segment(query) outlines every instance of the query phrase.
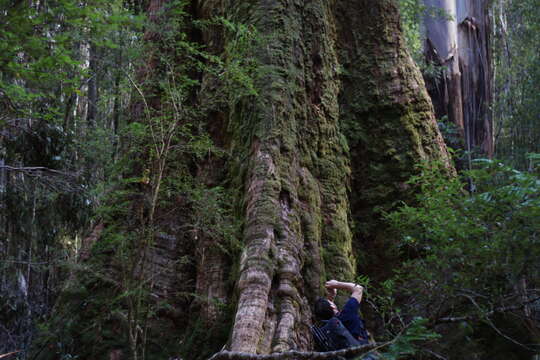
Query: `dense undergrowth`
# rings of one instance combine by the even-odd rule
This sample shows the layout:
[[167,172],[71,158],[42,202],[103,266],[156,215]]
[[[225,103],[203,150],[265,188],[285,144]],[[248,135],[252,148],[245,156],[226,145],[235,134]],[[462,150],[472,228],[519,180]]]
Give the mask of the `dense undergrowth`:
[[[520,359],[531,357],[539,351],[538,317],[540,313],[540,295],[538,290],[540,247],[540,183],[538,168],[533,172],[522,172],[495,160],[479,159],[474,162],[474,168],[449,179],[437,164],[421,164],[421,174],[410,179],[409,184],[419,189],[415,204],[404,204],[396,211],[387,214],[386,218],[400,241],[396,249],[405,260],[392,277],[381,284],[375,284],[371,290],[373,305],[384,324],[385,329],[395,334],[412,318],[420,316],[427,320],[428,328],[442,336],[425,344],[418,354],[429,357],[430,352],[440,353],[443,357],[477,359]],[[537,161],[537,155],[531,154],[531,161]]]

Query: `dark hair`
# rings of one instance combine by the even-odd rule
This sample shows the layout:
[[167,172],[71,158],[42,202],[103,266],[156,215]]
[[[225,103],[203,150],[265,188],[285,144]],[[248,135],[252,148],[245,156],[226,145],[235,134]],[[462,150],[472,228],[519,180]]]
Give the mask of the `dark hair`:
[[328,320],[334,316],[334,311],[331,306],[329,301],[327,299],[323,298],[318,298],[315,303],[314,308],[314,313],[317,319],[320,320]]

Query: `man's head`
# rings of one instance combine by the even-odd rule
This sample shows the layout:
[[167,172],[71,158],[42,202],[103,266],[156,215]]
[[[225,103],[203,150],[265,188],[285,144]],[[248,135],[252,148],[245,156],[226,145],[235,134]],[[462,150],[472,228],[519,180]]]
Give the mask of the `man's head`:
[[336,305],[332,302],[324,298],[319,298],[315,303],[314,309],[314,313],[318,320],[327,320],[333,317],[338,311]]

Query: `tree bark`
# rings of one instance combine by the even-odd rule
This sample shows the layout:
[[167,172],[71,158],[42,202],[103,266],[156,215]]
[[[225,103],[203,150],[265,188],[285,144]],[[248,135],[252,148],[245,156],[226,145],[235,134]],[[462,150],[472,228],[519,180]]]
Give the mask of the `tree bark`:
[[[393,2],[343,1],[338,3],[290,1],[285,3],[255,2],[244,21],[253,24],[271,40],[266,49],[260,49],[260,63],[271,70],[260,85],[260,100],[242,111],[243,117],[235,118],[233,125],[252,135],[247,141],[250,147],[245,180],[245,250],[242,256],[238,306],[232,334],[231,350],[263,353],[305,348],[310,345],[305,325],[310,323],[309,300],[321,290],[320,284],[329,277],[353,279],[358,266],[352,249],[359,253],[368,248],[367,242],[352,243],[351,210],[370,232],[365,238],[382,240],[387,234],[376,227],[381,226],[380,209],[389,210],[397,201],[410,199],[411,192],[404,183],[414,172],[414,164],[423,160],[440,160],[449,166],[445,145],[437,129],[431,106],[420,75],[405,50],[400,30],[397,10]],[[350,199],[351,167],[353,175],[353,205]],[[355,128],[346,139],[344,127]],[[347,142],[352,144],[352,165]],[[279,32],[279,27],[286,27],[286,32]]]
[[398,12],[393,2],[385,1],[375,3],[368,1],[340,1],[337,10],[340,62],[344,69],[342,77],[342,88],[340,94],[340,121],[347,134],[352,166],[351,210],[355,224],[354,250],[367,260],[358,267],[359,273],[368,274],[372,279],[381,280],[389,276],[395,263],[402,260],[390,251],[395,240],[382,219],[384,213],[391,210],[401,201],[411,201],[415,190],[410,188],[406,183],[410,176],[416,173],[415,165],[423,161],[439,161],[450,169],[449,161],[444,142],[438,130],[430,100],[421,75],[407,52],[400,26]]
[[[310,345],[309,329],[310,317],[309,303],[320,291],[326,267],[329,276],[349,279],[353,277],[355,265],[351,244],[352,234],[349,226],[347,186],[350,168],[346,153],[346,144],[339,128],[339,114],[338,95],[339,87],[335,26],[331,5],[321,1],[290,1],[284,2],[263,1],[251,3],[250,9],[238,20],[254,25],[268,42],[254,52],[265,72],[257,82],[259,96],[254,103],[245,103],[231,125],[235,128],[234,137],[244,137],[249,134],[244,146],[233,150],[247,158],[247,164],[238,170],[243,174],[245,230],[244,235],[245,249],[241,257],[238,285],[239,299],[231,339],[231,350],[262,353],[284,351],[292,348],[307,349]],[[321,246],[325,247],[326,257],[322,255]]]
[[[428,63],[431,63],[442,67],[444,72],[440,78],[436,77],[431,80],[432,84],[431,93],[436,112],[437,117],[440,118],[447,115],[450,121],[455,124],[459,131],[461,136],[465,137],[464,128],[463,100],[461,88],[461,75],[459,63],[458,48],[458,33],[456,23],[456,17],[457,13],[455,0],[446,0],[442,1],[434,0],[425,0],[425,4],[429,10],[425,18],[426,39],[425,46],[426,59]],[[432,14],[437,10],[444,14]]]
[[490,2],[486,0],[457,0],[458,46],[462,79],[463,110],[464,122],[466,129],[466,139],[468,150],[478,147],[482,153],[489,157],[493,157],[494,149],[494,139],[491,106],[493,97],[492,52],[490,48],[492,24],[489,13]]
[[428,88],[435,107],[437,118],[441,119],[446,116],[458,129],[463,141],[463,148],[469,152],[476,151],[488,157],[492,157],[494,152],[492,116],[490,108],[492,101],[492,66],[490,44],[491,21],[489,15],[489,2],[485,0],[447,0],[441,1],[425,0],[428,11],[424,21],[426,33],[425,51],[426,61],[442,67],[444,71],[441,77],[428,75]]

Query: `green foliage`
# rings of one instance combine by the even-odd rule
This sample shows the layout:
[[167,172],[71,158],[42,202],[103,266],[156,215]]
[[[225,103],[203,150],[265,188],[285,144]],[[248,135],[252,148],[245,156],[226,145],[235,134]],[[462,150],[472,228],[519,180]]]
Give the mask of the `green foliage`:
[[500,276],[514,283],[523,276],[531,275],[534,269],[532,260],[537,254],[536,244],[540,229],[539,224],[535,220],[540,214],[540,200],[537,195],[540,189],[540,182],[535,176],[515,170],[495,161],[480,159],[473,162],[480,167],[464,173],[464,180],[470,182],[474,188],[473,192],[465,193],[461,179],[448,180],[440,176],[436,168],[424,168],[421,175],[412,178],[410,183],[421,187],[421,194],[418,199],[420,207],[404,206],[397,212],[388,216],[403,238],[403,246],[425,256],[415,264],[425,270],[429,268],[445,273],[452,273],[453,277],[447,280],[447,285],[478,288],[477,283],[491,293],[506,289],[495,279]]
[[[91,48],[98,49],[101,55],[113,64],[117,59],[118,49],[131,30],[140,26],[140,18],[129,13],[120,1],[92,1],[83,3],[71,0],[28,2],[1,0],[0,5],[0,125],[2,132],[0,139],[0,166],[0,188],[0,236],[3,250],[0,259],[11,269],[5,273],[17,274],[20,270],[28,285],[28,301],[24,300],[26,310],[20,318],[24,325],[3,328],[0,337],[19,340],[1,343],[0,352],[26,346],[32,335],[33,319],[40,319],[52,305],[67,272],[58,265],[76,255],[82,234],[88,228],[96,203],[94,187],[102,169],[96,163],[107,163],[111,161],[113,137],[105,130],[110,119],[97,118],[99,127],[92,129],[86,122],[85,107],[90,82],[114,78],[116,74],[104,60],[92,69],[87,62]],[[18,279],[9,276],[0,285],[0,292],[15,290]],[[103,98],[110,97],[111,91],[101,91]],[[98,113],[104,108],[98,103]]]
[[[475,326],[482,322],[498,330],[491,317],[507,307],[528,301],[538,287],[540,271],[537,260],[540,256],[539,238],[540,234],[540,196],[540,180],[533,174],[516,170],[497,161],[480,159],[473,162],[474,168],[459,177],[448,179],[441,171],[439,166],[431,164],[422,165],[420,175],[412,177],[409,184],[420,189],[416,204],[403,206],[387,216],[394,230],[401,237],[400,250],[411,260],[405,261],[392,280],[394,294],[403,298],[408,297],[408,310],[401,317],[421,315],[429,318],[432,324],[438,323],[442,318],[461,317],[470,325]],[[497,341],[505,341],[502,337]]]
[[254,48],[261,43],[261,37],[253,26],[249,26],[234,23],[227,19],[223,18],[217,19],[222,23],[229,37],[224,52],[223,71],[220,75],[224,80],[226,92],[229,96],[229,104],[234,105],[242,98],[248,96],[257,96],[257,92],[254,81],[260,71],[261,67],[253,55]]
[[424,63],[423,58],[423,41],[420,29],[422,21],[426,8],[423,4],[423,0],[400,0],[398,3],[400,11],[403,31],[404,33],[408,49],[416,63],[420,64]]
[[[209,331],[202,324],[192,327],[194,320],[179,329],[170,330],[171,322],[158,317],[157,313],[170,311],[171,306],[155,300],[156,278],[163,275],[153,262],[159,236],[173,236],[189,256],[171,260],[178,266],[194,267],[198,242],[207,239],[232,260],[240,253],[239,224],[235,216],[231,192],[203,168],[223,159],[225,152],[214,144],[205,127],[208,108],[198,106],[193,100],[202,87],[201,74],[211,74],[222,81],[223,91],[219,94],[207,94],[210,103],[229,103],[236,95],[255,96],[253,82],[242,58],[248,52],[244,47],[251,46],[254,30],[222,19],[211,20],[208,24],[194,23],[186,9],[187,1],[171,1],[145,24],[145,38],[140,45],[140,57],[131,59],[137,68],[151,68],[144,75],[134,76],[129,72],[122,73],[132,94],[130,123],[120,129],[119,134],[124,150],[115,156],[116,161],[109,167],[104,167],[104,181],[96,187],[95,196],[97,205],[96,216],[106,227],[98,242],[92,246],[92,259],[87,265],[83,278],[92,284],[95,292],[107,291],[107,295],[88,305],[92,312],[105,308],[101,316],[80,318],[77,323],[106,332],[102,337],[82,337],[84,329],[74,323],[52,334],[51,339],[60,338],[69,341],[69,346],[55,348],[58,354],[89,356],[115,347],[135,358],[169,357],[180,351],[189,351],[191,344],[198,344],[218,334],[220,341],[225,338],[228,325],[222,324]],[[222,58],[213,55],[190,37],[189,30],[214,24],[224,27],[233,40]],[[85,141],[80,151],[104,162],[115,151],[113,142],[99,142],[108,131],[97,128],[87,132],[95,137],[93,141]],[[182,302],[187,307],[196,296],[190,282],[168,300]],[[59,313],[70,312],[72,299],[61,299],[61,304],[67,304]],[[123,336],[114,336],[117,328],[122,328]],[[222,315],[229,318],[231,312],[223,308]],[[178,339],[184,336],[185,340],[179,348]],[[109,273],[105,271],[110,265],[115,270]],[[187,317],[186,308],[182,314]]]
[[402,359],[408,355],[413,355],[417,354],[425,342],[433,341],[439,339],[440,336],[427,328],[428,323],[427,319],[421,318],[419,317],[412,320],[410,324],[405,328],[403,332],[396,337],[395,342],[391,344],[385,352],[381,354],[383,359],[394,360]]
[[[28,6],[20,2],[3,0],[0,6],[3,10],[0,14],[0,93],[3,105],[9,109],[28,116],[43,118],[50,114],[54,119],[62,112],[54,112],[62,107],[62,98],[57,91],[60,85],[62,96],[69,96],[80,89],[87,77],[92,76],[82,65],[78,43],[85,41],[102,47],[114,48],[118,46],[115,42],[115,35],[122,26],[132,26],[137,22],[130,16],[115,2],[97,0],[85,6],[80,6],[78,2],[71,0],[63,0],[42,6]],[[37,114],[32,111],[39,107]]]
[[529,169],[531,164],[526,157],[527,152],[540,152],[540,126],[539,122],[540,106],[539,96],[540,76],[540,26],[538,21],[540,10],[535,1],[527,0],[520,1],[512,0],[494,2],[493,11],[494,28],[495,32],[492,43],[494,58],[494,78],[495,96],[493,109],[494,123],[497,144],[496,149],[496,155],[509,162],[518,169],[524,170]]
[[239,255],[243,245],[239,237],[240,225],[236,219],[233,212],[233,205],[230,201],[232,194],[224,188],[218,186],[209,189],[198,186],[194,186],[188,194],[193,201],[193,212],[191,218],[191,230],[196,232],[206,237],[213,239],[215,244],[226,254],[233,258]]

